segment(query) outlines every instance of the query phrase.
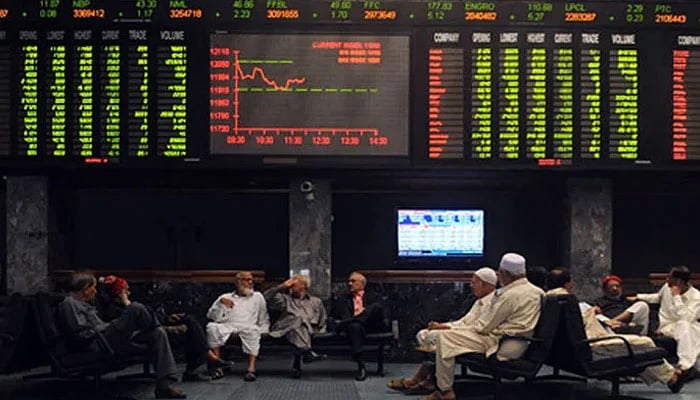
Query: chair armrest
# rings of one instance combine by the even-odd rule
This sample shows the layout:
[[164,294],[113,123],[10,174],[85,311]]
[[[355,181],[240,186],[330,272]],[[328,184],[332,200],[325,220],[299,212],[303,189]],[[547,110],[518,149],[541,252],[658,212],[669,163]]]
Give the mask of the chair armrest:
[[621,340],[627,349],[628,353],[625,357],[634,358],[634,352],[628,340],[621,336],[613,335],[614,336],[609,336],[592,339],[587,339],[580,342],[577,347],[581,347],[582,346],[607,340],[612,340],[616,339]]
[[109,356],[113,357],[116,355],[114,350],[110,344],[109,344],[104,335],[100,332],[96,330],[94,330],[95,336],[97,338],[97,342],[101,349],[106,352]]
[[521,336],[503,335],[499,341],[499,348],[505,340],[513,340],[522,341],[530,343],[543,343],[545,342],[541,339],[532,337]]
[[15,342],[15,338],[11,335],[4,333],[0,333],[0,341],[9,343],[13,343]]

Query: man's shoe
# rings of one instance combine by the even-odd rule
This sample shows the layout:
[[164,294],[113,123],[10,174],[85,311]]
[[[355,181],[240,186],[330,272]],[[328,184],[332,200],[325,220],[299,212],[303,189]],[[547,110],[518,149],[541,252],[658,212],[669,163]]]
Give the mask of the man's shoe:
[[229,368],[233,367],[234,363],[233,361],[227,361],[220,358],[216,358],[215,360],[209,362],[210,367],[213,368]]
[[187,398],[186,394],[181,390],[176,388],[169,387],[167,388],[157,388],[155,391],[155,397],[158,399],[183,399]]
[[294,368],[293,369],[291,374],[291,378],[294,379],[301,379],[301,377],[302,373],[300,369]]
[[304,363],[311,363],[315,361],[319,361],[327,359],[327,355],[325,354],[318,354],[313,351],[314,350],[309,350],[309,351],[303,354],[302,359]]
[[362,381],[366,380],[368,376],[367,371],[367,370],[363,367],[359,369],[357,374],[355,378],[356,381]]
[[187,371],[182,375],[182,381],[185,382],[208,382],[212,380],[211,376],[203,372],[199,372],[195,371],[191,372]]
[[696,369],[692,367],[687,370],[683,371],[682,373],[678,375],[676,382],[673,384],[667,384],[672,393],[678,393],[683,387],[686,383],[692,380],[695,376]]

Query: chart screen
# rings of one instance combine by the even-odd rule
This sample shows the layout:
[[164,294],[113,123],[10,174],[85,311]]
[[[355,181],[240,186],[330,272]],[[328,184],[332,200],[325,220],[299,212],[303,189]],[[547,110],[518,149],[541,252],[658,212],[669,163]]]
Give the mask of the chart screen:
[[455,257],[478,256],[483,255],[484,239],[484,210],[478,210],[409,209],[399,209],[398,214],[397,226],[398,240],[398,257]]
[[300,35],[269,35],[217,34],[210,38],[210,129],[212,154],[348,155],[407,155],[408,149],[409,39],[402,36]]

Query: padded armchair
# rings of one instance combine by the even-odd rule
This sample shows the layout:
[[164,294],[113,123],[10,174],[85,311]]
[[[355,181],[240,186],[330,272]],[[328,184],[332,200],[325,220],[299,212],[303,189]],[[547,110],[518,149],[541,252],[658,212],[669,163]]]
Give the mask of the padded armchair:
[[[637,375],[647,367],[663,363],[666,353],[664,349],[656,347],[652,348],[633,348],[623,336],[612,336],[595,339],[587,339],[577,299],[572,295],[567,295],[565,304],[563,305],[560,323],[560,332],[554,341],[550,357],[546,363],[556,368],[585,377],[610,380],[612,384],[611,395],[619,398],[619,382],[621,377]],[[624,349],[621,356],[602,356],[594,353],[591,349],[591,345],[599,341],[612,339],[620,342]]]
[[57,306],[65,296],[38,292],[32,302],[32,313],[36,323],[40,342],[50,362],[51,371],[49,377],[68,379],[83,379],[91,376],[94,382],[95,398],[100,398],[100,388],[102,375],[109,372],[117,371],[135,364],[142,364],[148,360],[147,355],[141,352],[132,354],[117,355],[102,335],[97,331],[94,345],[84,350],[76,351],[70,348],[65,334],[60,327],[60,322],[57,317]]
[[476,372],[484,374],[491,375],[496,383],[496,397],[500,397],[501,391],[501,379],[513,380],[521,377],[527,380],[534,378],[544,363],[548,356],[558,328],[563,300],[557,296],[548,296],[543,298],[541,313],[537,323],[533,337],[515,336],[504,336],[499,343],[499,348],[506,340],[514,340],[524,342],[528,344],[527,350],[521,358],[499,362],[495,354],[488,357],[480,353],[469,353],[457,357],[456,362]]

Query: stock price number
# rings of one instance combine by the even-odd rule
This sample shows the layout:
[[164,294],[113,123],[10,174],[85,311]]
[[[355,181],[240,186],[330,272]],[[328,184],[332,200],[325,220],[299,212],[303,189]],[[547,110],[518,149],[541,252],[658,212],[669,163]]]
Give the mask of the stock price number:
[[641,4],[628,4],[626,7],[626,21],[629,23],[642,23],[644,20],[644,16],[643,14],[644,10],[644,6]]
[[233,3],[233,16],[232,14],[233,19],[252,19],[252,11],[255,5],[254,0],[235,0]]
[[444,1],[429,1],[426,5],[427,10],[426,15],[428,20],[435,20],[439,21],[445,19],[449,11],[452,11],[453,7],[452,2]]
[[203,14],[201,9],[177,8],[175,9],[170,9],[169,15],[170,19],[201,19]]
[[331,19],[338,20],[345,20],[349,19],[352,5],[352,2],[348,0],[333,0],[330,5],[330,11]]

